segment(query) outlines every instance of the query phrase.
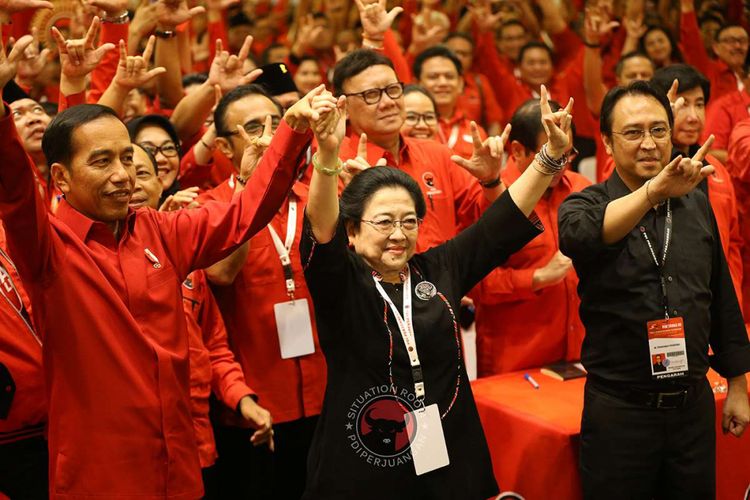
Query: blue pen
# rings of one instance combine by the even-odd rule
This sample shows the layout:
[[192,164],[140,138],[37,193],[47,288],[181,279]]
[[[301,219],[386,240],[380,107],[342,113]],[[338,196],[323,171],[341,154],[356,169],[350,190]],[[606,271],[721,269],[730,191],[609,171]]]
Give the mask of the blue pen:
[[525,375],[524,373],[524,379],[528,381],[532,386],[535,389],[539,389],[540,387],[538,383],[535,380],[530,374],[526,373]]

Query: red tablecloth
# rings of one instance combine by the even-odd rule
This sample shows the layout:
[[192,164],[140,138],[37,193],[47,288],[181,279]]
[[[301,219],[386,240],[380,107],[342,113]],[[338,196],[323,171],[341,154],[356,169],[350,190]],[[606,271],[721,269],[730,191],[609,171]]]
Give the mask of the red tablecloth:
[[[576,500],[582,497],[578,465],[580,423],[585,378],[561,382],[541,374],[538,370],[528,371],[541,386],[537,391],[523,377],[523,373],[512,373],[476,380],[471,384],[492,456],[495,475],[502,492],[513,491],[530,500],[554,498],[558,500]],[[746,491],[750,486],[750,434],[739,439],[721,434],[721,415],[725,394],[715,393],[717,418],[717,500],[744,500]],[[712,373],[708,376],[712,381],[721,379]]]

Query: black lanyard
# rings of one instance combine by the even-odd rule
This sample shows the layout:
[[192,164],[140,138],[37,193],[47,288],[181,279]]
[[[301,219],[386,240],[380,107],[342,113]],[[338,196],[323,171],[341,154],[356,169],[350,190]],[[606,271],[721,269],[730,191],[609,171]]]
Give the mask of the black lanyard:
[[639,228],[649,249],[653,261],[659,271],[663,303],[665,314],[665,319],[669,319],[667,290],[666,279],[664,275],[664,268],[671,238],[672,230],[672,214],[670,200],[668,199],[666,203],[666,214],[665,225],[664,244],[661,262],[658,259],[645,227],[642,224]]

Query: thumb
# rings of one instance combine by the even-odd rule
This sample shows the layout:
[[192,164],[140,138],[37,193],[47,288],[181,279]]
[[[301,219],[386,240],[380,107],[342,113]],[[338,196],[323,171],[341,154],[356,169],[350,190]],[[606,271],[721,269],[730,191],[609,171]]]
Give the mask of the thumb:
[[387,166],[387,160],[384,158],[380,158],[375,164],[375,166],[379,166],[384,167],[382,166]]
[[463,168],[469,170],[471,166],[470,162],[464,158],[458,155],[452,155],[451,158],[452,161]]
[[672,174],[675,170],[684,157],[680,154],[664,167],[664,172],[665,170],[668,174]]
[[115,48],[115,45],[112,43],[106,43],[94,50],[94,54],[97,60],[99,60],[109,51]]

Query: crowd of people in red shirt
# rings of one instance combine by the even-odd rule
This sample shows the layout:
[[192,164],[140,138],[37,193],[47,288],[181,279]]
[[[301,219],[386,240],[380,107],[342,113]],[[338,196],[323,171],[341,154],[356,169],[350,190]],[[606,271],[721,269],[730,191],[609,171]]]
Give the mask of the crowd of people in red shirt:
[[[469,225],[529,167],[546,138],[540,122],[539,96],[546,88],[555,111],[574,99],[574,144],[567,169],[558,174],[535,210],[546,231],[497,268],[466,297],[461,321],[468,326],[475,310],[479,377],[579,359],[584,330],[578,312],[577,278],[570,259],[559,251],[557,210],[568,195],[607,178],[615,167],[597,124],[603,97],[611,87],[649,79],[669,97],[676,116],[672,136],[675,153],[691,154],[712,134],[716,136],[706,161],[715,167],[707,188],[741,306],[750,307],[750,211],[750,82],[747,71],[749,13],[740,0],[475,0],[294,0],[0,0],[2,111],[0,122],[0,293],[0,492],[14,498],[101,496],[177,497],[299,498],[304,490],[307,455],[326,391],[326,361],[318,341],[313,307],[298,252],[316,144],[311,133],[326,90],[349,101],[347,134],[341,146],[341,189],[361,170],[384,164],[402,169],[419,184],[428,206],[416,245],[419,252],[445,242]],[[126,123],[136,175],[134,192],[107,191],[63,166],[84,148],[74,125],[52,122],[65,109],[86,123],[87,103],[108,106],[104,119]],[[128,219],[111,231],[91,216],[126,195],[132,210],[148,210],[154,226]],[[106,126],[81,162],[103,172],[117,139]],[[281,305],[299,303],[306,309],[296,327],[309,334],[301,344],[286,337]],[[504,150],[507,160],[499,177],[481,166],[503,146],[498,136],[512,124]],[[228,215],[213,209],[217,202],[237,207]],[[181,296],[168,285],[182,275]]]

